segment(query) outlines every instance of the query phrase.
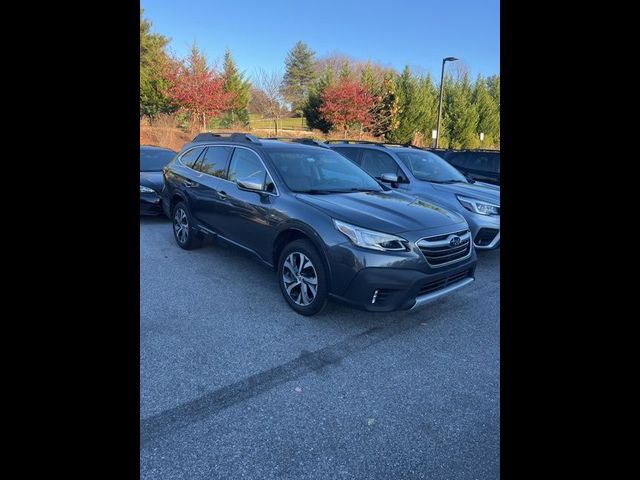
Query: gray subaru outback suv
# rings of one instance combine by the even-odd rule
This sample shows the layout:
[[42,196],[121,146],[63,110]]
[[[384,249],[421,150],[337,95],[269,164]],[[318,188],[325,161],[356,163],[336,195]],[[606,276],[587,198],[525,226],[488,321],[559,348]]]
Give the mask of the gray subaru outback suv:
[[429,151],[416,147],[368,142],[330,141],[330,148],[350,159],[373,177],[397,190],[441,205],[446,209],[460,213],[468,222],[477,250],[492,249],[500,247],[500,187],[467,179],[464,175],[439,156]]
[[242,133],[227,135],[203,133],[196,136],[164,169],[163,208],[173,221],[174,236],[179,247],[187,250],[198,247],[205,236],[213,237],[245,250],[276,271],[282,294],[293,310],[304,315],[319,313],[329,298],[366,310],[384,312],[413,309],[469,285],[474,279],[476,257],[467,223],[459,214],[380,184],[347,159],[326,147],[261,139]]

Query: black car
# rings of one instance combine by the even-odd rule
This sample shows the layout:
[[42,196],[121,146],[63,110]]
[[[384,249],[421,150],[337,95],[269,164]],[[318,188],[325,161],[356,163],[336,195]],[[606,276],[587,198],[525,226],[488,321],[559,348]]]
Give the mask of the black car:
[[257,138],[251,135],[233,134],[225,137],[215,134],[199,134],[164,169],[163,208],[172,220],[175,240],[182,249],[198,248],[205,236],[212,236],[244,249],[275,270],[283,296],[293,310],[304,315],[313,315],[323,308],[329,297],[369,311],[405,310],[420,306],[469,284],[474,280],[476,257],[468,225],[462,216],[439,206],[393,190],[380,183],[341,155],[325,147]]
[[476,181],[488,183],[496,185],[500,185],[500,150],[456,150],[428,149],[430,150],[443,158],[449,163],[455,167],[468,177]]
[[166,166],[178,153],[168,148],[146,145],[140,145],[140,215],[157,215],[163,213],[161,204],[160,193],[163,187],[162,167]]

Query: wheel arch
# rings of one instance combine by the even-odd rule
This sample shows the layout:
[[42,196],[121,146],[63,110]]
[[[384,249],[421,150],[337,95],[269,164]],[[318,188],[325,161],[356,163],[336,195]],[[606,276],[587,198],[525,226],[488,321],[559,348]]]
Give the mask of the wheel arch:
[[295,240],[300,239],[305,239],[310,241],[314,246],[320,255],[324,267],[327,273],[327,280],[330,292],[331,269],[329,264],[327,252],[324,243],[318,233],[314,230],[304,225],[296,223],[292,223],[285,226],[279,231],[274,240],[272,250],[272,263],[276,272],[278,269],[278,264],[280,255],[285,246]]

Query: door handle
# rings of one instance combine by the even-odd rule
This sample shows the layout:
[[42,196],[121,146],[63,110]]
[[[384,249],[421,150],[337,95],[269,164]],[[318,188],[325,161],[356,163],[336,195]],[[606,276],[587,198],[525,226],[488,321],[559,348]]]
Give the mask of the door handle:
[[189,180],[185,180],[183,183],[184,186],[187,187],[192,187],[196,185],[195,182],[193,182]]
[[227,196],[226,192],[222,191],[219,191],[218,193],[218,197],[219,196],[221,200],[224,200],[228,197]]

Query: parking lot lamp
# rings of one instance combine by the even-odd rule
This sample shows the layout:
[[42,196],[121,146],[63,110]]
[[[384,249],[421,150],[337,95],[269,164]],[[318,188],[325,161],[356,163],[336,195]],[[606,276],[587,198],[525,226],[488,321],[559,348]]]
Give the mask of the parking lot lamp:
[[437,126],[435,144],[435,148],[438,148],[439,142],[441,119],[442,105],[444,85],[444,73],[445,63],[448,61],[455,61],[459,59],[452,57],[447,57],[443,59],[442,64],[441,79],[440,92],[438,112]]

